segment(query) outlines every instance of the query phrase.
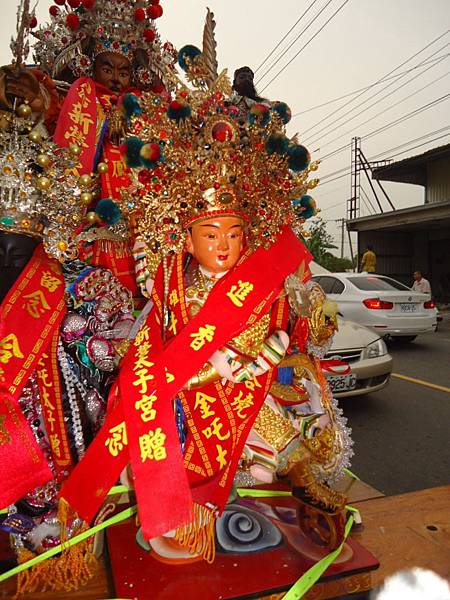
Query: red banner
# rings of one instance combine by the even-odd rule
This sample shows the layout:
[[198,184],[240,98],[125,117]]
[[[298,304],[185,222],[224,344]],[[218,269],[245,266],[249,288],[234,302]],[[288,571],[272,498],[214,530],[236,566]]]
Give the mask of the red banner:
[[[86,520],[91,521],[106,494],[108,486],[113,484],[130,455],[144,536],[150,539],[190,521],[192,513],[192,498],[173,413],[172,400],[188,381],[208,360],[215,350],[256,322],[268,311],[282,289],[285,277],[294,271],[302,261],[309,262],[309,254],[290,229],[286,228],[275,243],[268,250],[260,248],[224,277],[213,287],[204,306],[166,346],[162,352],[153,347],[152,331],[161,329],[155,310],[150,314],[146,322],[141,328],[122,365],[119,377],[121,402],[108,416],[100,437],[96,438],[84,457],[64,485],[61,494]],[[218,485],[213,488],[208,501],[221,508],[226,502],[225,488]],[[217,461],[208,480],[221,476],[235,457],[229,456],[226,461]],[[216,444],[217,432],[227,435],[217,422],[209,424],[211,444]],[[102,464],[102,486],[97,486],[95,480],[98,464]]]
[[36,249],[31,259],[1,305],[0,330],[1,334],[0,345],[0,472],[1,476],[0,497],[0,508],[15,501],[28,491],[52,478],[52,473],[21,412],[18,401],[22,390],[43,352],[47,348],[65,313],[64,283],[59,263],[48,258],[40,244]]

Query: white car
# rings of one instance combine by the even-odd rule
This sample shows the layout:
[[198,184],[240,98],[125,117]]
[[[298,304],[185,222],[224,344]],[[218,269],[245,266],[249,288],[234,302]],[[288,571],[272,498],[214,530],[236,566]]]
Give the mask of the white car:
[[338,318],[338,324],[339,328],[334,337],[331,349],[322,362],[322,367],[335,397],[343,397],[360,395],[374,392],[382,389],[388,384],[393,366],[393,360],[387,349],[385,342],[376,334],[367,328],[356,323]]
[[437,324],[437,311],[434,303],[427,294],[415,292],[403,284],[387,276],[367,273],[345,273],[314,274],[312,279],[320,284],[329,299],[337,303],[339,315],[346,319],[356,322],[369,328],[382,337],[401,338],[405,341],[413,341],[418,334],[435,331]]

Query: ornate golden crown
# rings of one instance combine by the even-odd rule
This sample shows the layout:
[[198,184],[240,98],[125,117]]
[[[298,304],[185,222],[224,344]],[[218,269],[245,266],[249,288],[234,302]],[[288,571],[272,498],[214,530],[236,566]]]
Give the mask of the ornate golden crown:
[[76,257],[75,231],[81,223],[86,207],[93,199],[92,191],[96,179],[88,175],[79,177],[76,173],[80,148],[73,146],[68,149],[59,147],[32,130],[33,125],[30,121],[31,111],[29,105],[20,105],[16,113],[2,113],[0,121],[0,230],[11,233],[20,233],[43,239],[45,248],[49,255],[63,262]]
[[145,243],[149,252],[167,254],[181,250],[184,245],[186,228],[196,220],[219,214],[239,214],[249,222],[248,243],[253,247],[272,244],[282,225],[300,226],[305,219],[303,201],[307,190],[317,185],[318,179],[308,180],[309,172],[317,170],[317,163],[310,163],[308,150],[286,138],[283,124],[276,110],[257,104],[250,110],[247,121],[243,126],[237,119],[238,111],[227,99],[221,89],[228,89],[229,84],[222,75],[211,90],[190,90],[179,81],[174,100],[167,102],[152,93],[125,97],[124,110],[130,124],[130,136],[121,147],[133,172],[133,184],[122,197],[122,212],[128,216],[137,236]]

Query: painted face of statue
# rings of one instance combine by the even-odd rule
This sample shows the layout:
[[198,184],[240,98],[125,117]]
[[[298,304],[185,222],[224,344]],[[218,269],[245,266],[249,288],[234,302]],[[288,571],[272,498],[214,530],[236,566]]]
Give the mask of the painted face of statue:
[[131,65],[127,58],[119,54],[111,52],[104,52],[97,56],[94,66],[94,80],[117,94],[121,93],[131,86],[132,69]]
[[243,248],[244,240],[244,227],[242,219],[236,216],[218,216],[202,220],[194,224],[188,233],[187,246],[188,251],[194,256],[202,267],[213,274],[222,273],[232,268],[237,262]]

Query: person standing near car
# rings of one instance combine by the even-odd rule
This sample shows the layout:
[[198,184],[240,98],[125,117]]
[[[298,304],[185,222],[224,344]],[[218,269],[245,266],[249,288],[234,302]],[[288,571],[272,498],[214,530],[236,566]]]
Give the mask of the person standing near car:
[[376,255],[371,245],[368,245],[367,248],[362,257],[360,268],[360,272],[376,273]]
[[431,287],[429,281],[423,277],[421,271],[415,271],[413,274],[414,281],[412,287],[413,290],[422,293],[429,294],[431,297]]

